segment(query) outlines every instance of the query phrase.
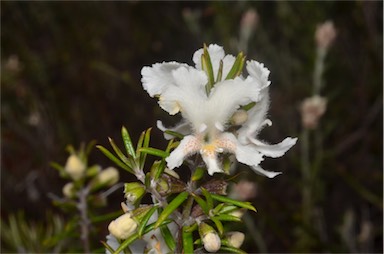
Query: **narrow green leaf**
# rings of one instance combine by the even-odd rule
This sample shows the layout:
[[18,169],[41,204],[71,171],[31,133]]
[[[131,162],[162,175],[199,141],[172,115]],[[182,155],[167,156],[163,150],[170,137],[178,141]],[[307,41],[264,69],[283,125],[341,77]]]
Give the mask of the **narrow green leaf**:
[[149,154],[163,158],[165,158],[169,156],[169,153],[166,152],[162,150],[154,148],[149,147],[147,148],[141,148],[138,150],[142,153]]
[[241,107],[241,109],[245,110],[246,111],[247,111],[253,108],[256,104],[256,102],[250,102],[250,103]]
[[256,212],[256,211],[255,207],[252,206],[250,202],[243,202],[232,199],[227,197],[214,194],[211,194],[211,197],[216,200],[222,202],[230,203],[231,204],[235,205],[239,207],[245,208]]
[[111,253],[113,253],[114,252],[113,248],[108,245],[105,241],[101,241],[102,245]]
[[111,145],[113,149],[120,159],[121,161],[127,165],[132,168],[133,167],[132,162],[130,159],[125,156],[115,143],[111,138],[108,138]]
[[219,209],[221,210],[219,210],[214,214],[225,214],[230,213],[238,209],[240,209],[236,206],[222,203],[221,204],[225,205]]
[[140,155],[139,149],[143,146],[144,137],[145,133],[145,131],[143,131],[140,136],[137,144],[136,151],[136,157],[137,159]]
[[122,212],[124,211],[120,210],[119,211],[106,214],[98,216],[91,217],[90,220],[92,223],[96,223],[104,221],[109,221],[114,219],[118,217],[124,213]]
[[139,237],[141,237],[143,234],[145,228],[149,220],[155,211],[156,211],[157,207],[158,206],[155,206],[153,207],[145,214],[140,222],[138,230]]
[[221,246],[220,250],[225,252],[226,253],[244,254],[248,254],[247,253],[240,249],[234,247],[226,246]]
[[166,167],[166,162],[163,158],[163,161],[162,159],[159,165],[158,164],[157,170],[154,176],[154,180],[160,179],[159,178],[160,176],[164,171]]
[[200,197],[198,195],[192,194],[192,195],[194,199],[202,209],[204,212],[204,213],[208,215],[209,213],[209,209],[207,203]]
[[111,153],[105,148],[103,146],[99,145],[97,146],[96,146],[101,152],[111,160],[117,164],[117,165],[131,173],[133,173],[133,170],[125,164],[122,162]]
[[184,226],[184,231],[188,233],[192,233],[194,231],[198,229],[198,226],[196,222],[195,223],[189,226]]
[[[150,128],[145,131],[145,133],[143,143],[143,148],[147,148],[149,147],[150,139],[151,128]],[[145,163],[146,157],[147,154],[145,153],[140,152],[140,148],[139,150],[140,154],[140,162],[139,164],[141,169],[143,168]]]
[[129,134],[126,128],[123,126],[121,130],[121,133],[124,145],[128,155],[132,156],[135,160],[136,156],[135,150],[134,148]]
[[236,58],[236,59],[232,67],[228,73],[226,78],[225,78],[226,80],[235,78],[237,76],[241,73],[243,64],[244,64],[245,58],[242,52],[240,52]]
[[217,229],[220,236],[222,236],[224,232],[223,223],[222,225],[221,221],[214,217],[209,218],[215,223]]
[[93,140],[89,142],[86,147],[84,153],[85,153],[85,157],[88,157],[91,152],[93,148],[96,144],[97,143],[96,140]]
[[189,254],[194,253],[193,240],[193,236],[191,232],[186,232],[183,227],[182,235],[183,249],[182,253]]
[[208,210],[214,209],[213,208],[213,203],[212,194],[208,192],[205,188],[201,188],[202,192],[202,193],[205,197],[207,201]]
[[174,251],[176,247],[176,243],[174,237],[171,233],[167,225],[160,227],[161,233],[167,245],[171,251],[171,252],[175,252]]
[[183,192],[179,194],[168,204],[160,215],[155,225],[155,228],[157,228],[164,220],[168,218],[171,213],[175,210],[186,200],[188,196],[188,192]]

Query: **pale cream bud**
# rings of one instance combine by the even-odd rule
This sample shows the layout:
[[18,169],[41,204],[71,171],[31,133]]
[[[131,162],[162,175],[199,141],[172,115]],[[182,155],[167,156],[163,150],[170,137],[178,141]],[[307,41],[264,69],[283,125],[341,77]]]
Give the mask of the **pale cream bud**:
[[220,249],[221,245],[221,241],[217,233],[213,231],[209,232],[210,233],[205,234],[202,240],[204,247],[208,252],[216,252]]
[[71,155],[67,160],[65,167],[65,171],[69,174],[72,179],[77,180],[81,179],[82,178],[84,174],[86,169],[86,165],[80,159],[77,155]]
[[102,185],[106,185],[110,186],[118,182],[119,178],[119,173],[117,169],[113,167],[108,167],[100,172],[96,177],[96,181],[100,184]]
[[318,47],[321,48],[327,49],[331,44],[335,38],[337,33],[336,32],[334,25],[332,21],[327,21],[322,24],[318,25],[318,26],[315,33],[315,39]]
[[180,176],[173,170],[168,169],[170,168],[166,168],[165,167],[164,172],[178,179],[180,179]]
[[235,231],[236,232],[229,232],[225,235],[227,235],[227,240],[230,245],[236,248],[239,248],[242,244],[244,241],[245,237],[244,233]]
[[62,190],[63,193],[65,197],[69,198],[73,198],[74,197],[76,193],[74,184],[72,182],[68,182],[70,183],[65,184]]
[[134,233],[138,225],[136,221],[131,217],[131,214],[127,213],[126,213],[111,222],[108,227],[109,232],[114,236],[119,239],[126,239]]
[[313,129],[315,129],[318,125],[319,120],[321,116],[325,113],[327,104],[327,100],[324,98],[317,95],[313,96],[305,99],[301,105],[300,112],[301,110],[302,120],[302,124],[304,128]]
[[229,214],[236,217],[240,219],[242,218],[245,212],[246,211],[242,209],[238,209],[230,213]]
[[231,122],[234,125],[241,125],[245,123],[248,119],[248,115],[247,111],[241,109],[239,110],[238,110],[232,115]]

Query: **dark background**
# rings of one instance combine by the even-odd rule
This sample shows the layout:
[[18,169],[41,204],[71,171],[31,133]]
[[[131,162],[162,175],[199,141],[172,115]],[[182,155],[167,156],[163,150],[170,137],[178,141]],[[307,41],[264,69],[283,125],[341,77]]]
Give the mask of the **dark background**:
[[[383,139],[382,82],[382,1],[275,2],[75,2],[23,2],[1,1],[1,215],[3,219],[17,211],[24,210],[28,219],[42,221],[47,210],[55,210],[47,196],[49,192],[60,195],[64,182],[49,165],[52,160],[64,165],[67,156],[65,146],[72,143],[76,148],[81,143],[95,139],[104,146],[109,147],[107,137],[120,141],[119,133],[122,125],[126,126],[135,143],[141,131],[154,126],[158,118],[169,124],[177,122],[158,107],[156,102],[142,89],[140,71],[142,67],[165,61],[176,61],[192,64],[192,54],[205,43],[216,43],[223,46],[227,53],[238,54],[232,43],[239,35],[241,16],[251,7],[260,15],[257,27],[249,43],[247,57],[264,63],[271,70],[271,108],[268,114],[274,125],[262,132],[262,137],[272,143],[277,142],[288,136],[300,136],[301,126],[299,110],[300,101],[312,94],[312,81],[315,53],[314,33],[318,24],[330,19],[334,22],[338,35],[326,58],[323,89],[320,93],[328,99],[328,107],[320,125],[325,156],[318,177],[315,205],[323,210],[323,221],[327,238],[310,244],[302,244],[302,236],[296,232],[298,228],[305,228],[300,218],[301,204],[300,142],[280,159],[268,159],[262,164],[265,169],[283,170],[284,174],[272,180],[263,178],[250,172],[248,177],[258,184],[257,196],[252,201],[259,211],[252,218],[262,236],[268,252],[382,252],[382,187]],[[371,225],[369,243],[361,243],[356,239],[356,248],[351,247],[340,234],[347,213],[352,213],[355,219],[351,229],[358,236],[364,223]],[[106,167],[112,164],[96,148],[89,159]],[[152,147],[164,148],[166,144],[160,131],[153,128]],[[109,210],[118,210],[123,197],[119,192],[110,204]],[[260,252],[260,247],[248,239],[243,248],[250,252]],[[121,169],[122,181],[130,180]],[[16,66],[12,65],[12,60],[18,59]]]

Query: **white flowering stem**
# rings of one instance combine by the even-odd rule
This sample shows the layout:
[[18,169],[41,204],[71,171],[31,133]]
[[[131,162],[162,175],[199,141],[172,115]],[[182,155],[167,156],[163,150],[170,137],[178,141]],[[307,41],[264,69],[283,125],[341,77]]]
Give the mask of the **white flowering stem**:
[[89,232],[90,221],[88,217],[88,209],[87,198],[90,190],[90,186],[87,186],[79,191],[78,194],[79,201],[78,202],[77,207],[79,211],[80,215],[80,220],[81,236],[81,240],[83,244],[84,253],[90,253]]

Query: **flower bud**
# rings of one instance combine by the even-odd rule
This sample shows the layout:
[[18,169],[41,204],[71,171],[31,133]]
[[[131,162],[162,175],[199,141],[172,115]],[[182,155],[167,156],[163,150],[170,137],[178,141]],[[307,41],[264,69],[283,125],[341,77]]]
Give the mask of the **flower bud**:
[[69,174],[72,179],[76,181],[82,178],[85,172],[86,168],[86,166],[82,160],[76,155],[71,155],[67,160],[65,167],[65,171]]
[[100,172],[96,177],[96,180],[98,184],[103,185],[111,186],[119,181],[119,173],[117,169],[113,167],[108,167]]
[[75,187],[73,183],[74,182],[70,182],[66,184],[65,184],[62,190],[63,193],[65,197],[70,198],[71,198],[75,197],[76,193]]
[[300,108],[302,119],[302,124],[304,128],[312,129],[316,129],[317,128],[320,117],[325,113],[326,109],[327,102],[326,98],[321,97],[317,95],[313,96],[305,99],[302,103]]
[[332,21],[327,21],[317,27],[315,34],[315,39],[318,47],[320,48],[327,49],[331,44],[335,38],[337,33],[336,32],[335,28]]
[[134,203],[140,199],[145,193],[145,186],[140,183],[136,182],[131,182],[133,183],[126,183],[124,189],[125,197],[129,203],[133,204]]
[[126,213],[111,222],[108,227],[109,232],[114,236],[119,239],[126,239],[134,233],[138,225],[136,221],[131,217],[131,214],[127,213]]
[[249,181],[245,180],[241,180],[236,184],[232,190],[231,195],[234,198],[240,201],[243,201],[251,199],[256,197],[257,193],[257,187],[256,183]]
[[246,110],[241,109],[239,110],[238,110],[232,115],[231,122],[234,125],[238,126],[244,124],[248,119],[248,114]]
[[217,233],[212,227],[205,223],[200,223],[199,228],[199,233],[203,244],[205,249],[209,252],[215,252],[219,250],[221,246],[221,242],[220,238]]
[[245,237],[244,233],[235,231],[236,232],[229,232],[226,234],[228,243],[232,246],[236,248],[239,248],[242,244],[244,241]]

